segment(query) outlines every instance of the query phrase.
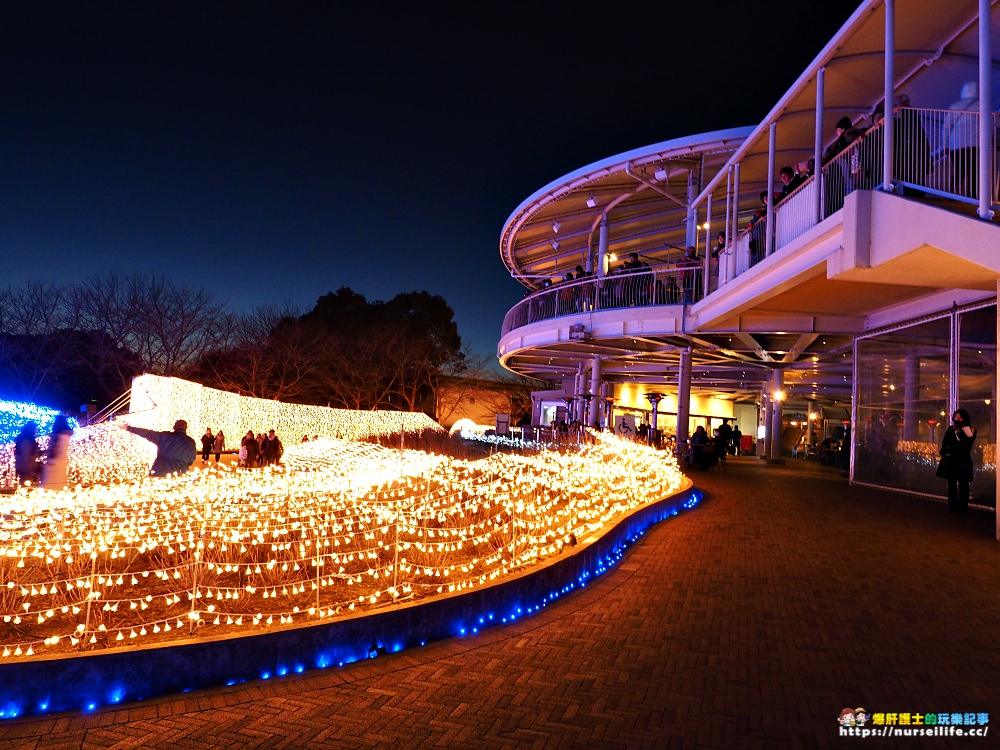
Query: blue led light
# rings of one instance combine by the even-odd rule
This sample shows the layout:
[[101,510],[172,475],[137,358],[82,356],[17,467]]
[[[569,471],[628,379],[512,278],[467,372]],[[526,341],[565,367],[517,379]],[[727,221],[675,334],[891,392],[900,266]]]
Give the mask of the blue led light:
[[277,669],[277,675],[280,677],[286,676],[288,672],[288,671],[287,667],[282,666]]
[[263,672],[261,675],[261,679],[266,680],[270,679],[272,673],[268,672]]

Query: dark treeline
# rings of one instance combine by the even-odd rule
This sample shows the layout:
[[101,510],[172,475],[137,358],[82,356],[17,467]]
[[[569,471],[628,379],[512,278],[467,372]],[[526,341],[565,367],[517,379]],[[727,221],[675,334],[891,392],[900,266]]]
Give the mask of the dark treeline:
[[353,409],[394,408],[424,412],[442,421],[454,407],[463,382],[490,383],[497,391],[497,412],[519,408],[526,392],[524,383],[488,375],[487,360],[464,352],[452,310],[443,298],[424,292],[402,293],[388,301],[372,301],[346,287],[323,296],[309,313],[266,306],[244,314],[229,313],[207,293],[153,277],[111,275],[66,286],[33,281],[21,287],[8,286],[0,298],[0,397],[37,402],[72,411],[91,401],[101,408],[129,389],[134,376],[146,372],[189,379],[207,386],[261,398]]

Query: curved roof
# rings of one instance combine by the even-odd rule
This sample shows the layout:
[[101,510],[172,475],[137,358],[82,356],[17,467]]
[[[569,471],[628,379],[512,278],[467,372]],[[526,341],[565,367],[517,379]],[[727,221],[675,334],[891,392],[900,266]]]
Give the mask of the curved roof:
[[[588,254],[596,257],[599,222],[606,212],[613,227],[610,233],[609,252],[622,256],[635,251],[648,260],[663,261],[682,255],[686,242],[686,206],[708,177],[725,164],[754,128],[744,127],[679,138],[633,150],[590,164],[546,185],[524,201],[504,223],[500,247],[502,260],[513,276],[530,288],[537,288],[543,279],[560,277],[579,265],[586,266]],[[689,194],[688,175],[694,176],[694,191]]]
[[[865,0],[733,155],[732,162],[740,162],[741,193],[750,197],[767,185],[769,127],[776,122],[776,168],[810,159],[814,154],[818,76],[823,72],[823,116],[820,124],[824,146],[835,140],[835,122],[846,115],[856,124],[870,125],[869,116],[884,97],[885,0]],[[897,95],[906,94],[914,107],[946,109],[957,99],[964,82],[978,80],[978,0],[896,0],[894,32],[894,88]],[[712,191],[717,199],[725,194],[725,172],[710,179],[699,200]],[[991,39],[1000,40],[1000,15],[996,11],[999,0],[991,0]],[[994,74],[991,102],[1000,99],[1000,75]],[[992,46],[994,71],[1000,64],[1000,45],[995,40]]]

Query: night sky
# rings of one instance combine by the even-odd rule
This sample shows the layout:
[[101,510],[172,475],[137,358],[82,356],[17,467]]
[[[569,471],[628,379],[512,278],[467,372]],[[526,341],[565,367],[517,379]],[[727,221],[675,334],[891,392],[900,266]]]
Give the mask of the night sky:
[[209,291],[234,311],[288,303],[306,312],[321,295],[345,285],[375,301],[418,289],[441,295],[454,307],[461,337],[475,353],[494,355],[503,315],[523,294],[499,260],[499,237],[504,221],[523,200],[547,183],[594,161],[669,138],[758,123],[856,8],[857,2],[664,2],[639,10],[638,4],[234,2],[22,2],[3,9],[0,241],[4,283],[21,284],[30,278],[63,283],[109,272],[154,274]]

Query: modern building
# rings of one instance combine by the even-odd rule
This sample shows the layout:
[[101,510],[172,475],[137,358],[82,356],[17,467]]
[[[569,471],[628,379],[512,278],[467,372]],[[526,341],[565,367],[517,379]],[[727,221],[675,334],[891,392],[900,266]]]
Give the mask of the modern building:
[[801,433],[809,441],[844,439],[851,481],[941,497],[947,486],[934,476],[942,430],[956,407],[968,409],[978,430],[973,504],[996,507],[997,294],[1000,283],[1000,225],[997,220],[1000,5],[996,0],[865,0],[759,125],[691,136],[616,155],[563,176],[527,198],[507,219],[500,242],[501,259],[527,292],[504,319],[497,355],[506,369],[555,382],[555,390],[535,393],[535,421],[559,419],[630,429],[636,419],[683,440],[697,424],[717,425],[722,418],[734,418],[745,435],[758,435],[757,454],[778,458]]

